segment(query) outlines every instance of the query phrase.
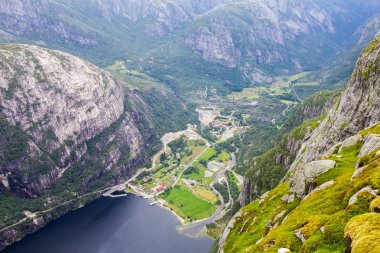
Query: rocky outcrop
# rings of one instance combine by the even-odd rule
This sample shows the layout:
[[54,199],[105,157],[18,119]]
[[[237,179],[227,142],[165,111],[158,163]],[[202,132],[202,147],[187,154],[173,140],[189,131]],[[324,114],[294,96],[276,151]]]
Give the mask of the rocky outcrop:
[[355,135],[353,136],[352,136],[346,139],[341,143],[339,144],[339,148],[338,152],[340,153],[344,148],[348,148],[354,146],[359,142],[363,140],[362,139],[361,135]]
[[244,177],[243,185],[239,196],[239,201],[241,206],[243,207],[249,203],[251,202],[251,185],[250,180],[246,177]]
[[349,200],[348,205],[353,205],[357,202],[359,194],[364,193],[368,193],[375,197],[377,197],[378,190],[373,190],[371,186],[366,186],[361,189],[352,196],[351,197]]
[[315,161],[306,164],[303,170],[297,171],[295,175],[293,175],[290,181],[291,189],[290,187],[290,192],[296,194],[301,197],[307,195],[315,188],[313,184],[313,180],[318,176],[330,170],[336,166],[336,162],[331,160],[321,160]]
[[327,116],[306,142],[302,146],[289,172],[296,175],[298,171],[304,170],[306,164],[311,161],[319,159],[331,149],[335,145],[348,137],[353,135],[359,131],[380,121],[380,97],[378,96],[380,87],[380,40],[376,39],[363,53],[357,64],[351,79],[346,89],[339,100],[329,112]]
[[[380,85],[380,40],[376,39],[363,53],[357,64],[352,78],[341,97],[333,106],[325,118],[304,141],[288,174],[281,184],[241,210],[240,216],[235,219],[234,227],[225,241],[224,250],[228,252],[241,251],[253,252],[266,251],[276,251],[280,248],[287,247],[293,252],[303,251],[312,252],[331,248],[338,244],[340,249],[346,248],[346,252],[366,252],[373,249],[377,251],[379,243],[378,187],[379,168],[380,164],[379,155],[379,100],[378,96]],[[285,221],[275,228],[268,226],[277,215],[286,209],[291,209],[287,216]],[[342,232],[331,242],[331,227],[339,227],[344,228],[344,238]],[[261,222],[246,226],[253,217]],[[290,243],[283,238],[294,238],[294,234],[298,239]],[[296,202],[289,202],[289,196],[293,196]],[[357,166],[362,167],[355,172]],[[261,237],[259,244],[256,240]]]
[[380,147],[380,135],[376,134],[369,134],[365,136],[365,138],[363,146],[360,151],[359,156],[360,157],[371,153],[374,151],[378,150]]
[[185,43],[189,45],[207,61],[217,63],[223,64],[227,66],[232,68],[237,66],[240,61],[242,57],[240,51],[236,49],[233,40],[231,32],[227,28],[222,25],[215,24],[211,27],[203,27],[195,34],[190,35],[185,39]]

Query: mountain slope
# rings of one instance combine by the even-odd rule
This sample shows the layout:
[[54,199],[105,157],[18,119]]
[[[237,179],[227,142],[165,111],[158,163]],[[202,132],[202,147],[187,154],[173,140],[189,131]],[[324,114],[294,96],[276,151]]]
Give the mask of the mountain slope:
[[[242,1],[232,1],[222,4],[202,15],[185,27],[185,31],[178,31],[176,38],[143,55],[140,66],[157,75],[168,74],[172,68],[174,73],[181,73],[176,78],[182,80],[176,84],[187,83],[194,83],[190,74],[177,66],[194,65],[192,72],[198,73],[203,71],[212,77],[216,87],[221,89],[221,85],[228,89],[237,89],[248,84],[262,85],[273,81],[273,76],[284,75],[302,71],[319,70],[323,64],[336,58],[336,54],[347,52],[355,41],[354,32],[366,22],[369,16],[378,13],[380,6],[375,1],[367,1],[359,4],[355,1],[335,2],[309,1],[305,2],[293,1],[258,1],[246,0]],[[197,80],[197,86],[211,85],[209,80]],[[240,79],[225,75],[229,72],[244,78]],[[218,80],[224,74],[226,80]],[[344,72],[343,78],[347,77],[348,73]],[[350,65],[350,72],[354,65]],[[327,85],[335,84],[335,81]]]
[[[185,128],[193,116],[179,100],[171,97],[173,93],[163,90],[139,90],[134,83],[120,83],[108,72],[69,54],[28,45],[2,44],[0,48],[0,158],[0,248],[21,238],[63,214],[98,197],[108,188],[125,181],[140,167],[150,163],[150,158],[160,147],[159,137],[165,132]],[[162,114],[166,112],[170,113],[162,124]],[[152,100],[160,105],[153,104]]]
[[192,1],[161,1],[145,0],[141,1],[129,0],[100,1],[88,0],[83,1],[61,0],[57,1],[45,0],[30,1],[24,0],[11,1],[7,0],[0,3],[0,29],[12,36],[13,40],[26,41],[67,50],[103,66],[110,64],[124,53],[135,60],[140,50],[147,51],[162,41],[164,37],[184,23],[193,20],[199,15],[223,2],[222,0]]
[[[325,119],[302,146],[299,153],[288,174],[297,174],[297,170],[302,169],[305,164],[313,160],[320,159],[334,145],[348,137],[365,128],[380,121],[378,89],[379,85],[379,61],[380,59],[378,49],[380,40],[378,37],[363,53],[357,64],[355,70],[346,90],[342,95],[342,97],[334,106]],[[296,194],[302,195],[301,188]]]
[[[101,1],[87,0],[83,1],[61,0],[57,1],[45,0],[31,1],[23,0],[11,1],[7,0],[0,3],[0,40],[5,41],[17,41],[42,44],[54,48],[63,49],[92,61],[101,66],[112,65],[116,59],[122,59],[135,69],[142,69],[181,92],[192,92],[194,87],[202,90],[207,86],[214,86],[221,91],[235,90],[253,83],[260,84],[271,82],[273,77],[308,70],[319,70],[324,63],[332,61],[351,49],[356,40],[355,32],[380,11],[379,1],[366,0],[359,3],[353,0],[329,2],[314,0],[300,2],[291,0],[281,1],[244,0],[230,1],[225,0],[191,1],[176,0],[144,1],[127,0]],[[325,78],[334,84],[342,80]],[[347,77],[347,71],[342,71],[341,79]]]
[[[377,252],[379,248],[378,236],[380,229],[377,225],[378,213],[379,171],[379,125],[378,100],[377,95],[380,88],[380,75],[379,71],[380,61],[380,40],[376,39],[361,55],[350,82],[339,100],[332,108],[322,122],[304,142],[288,175],[288,179],[274,189],[262,195],[260,199],[249,204],[239,212],[225,234],[230,234],[222,239],[224,252]],[[334,148],[326,152],[334,144]]]
[[318,125],[321,120],[325,117],[325,113],[329,110],[339,96],[340,91],[326,91],[316,93],[298,105],[286,116],[281,128],[275,132],[271,134],[272,138],[278,139],[278,144],[274,147],[262,155],[257,157],[237,168],[245,174],[245,182],[240,197],[241,204],[243,206],[260,196],[265,192],[274,188],[286,174],[293,162],[300,148],[304,141]]

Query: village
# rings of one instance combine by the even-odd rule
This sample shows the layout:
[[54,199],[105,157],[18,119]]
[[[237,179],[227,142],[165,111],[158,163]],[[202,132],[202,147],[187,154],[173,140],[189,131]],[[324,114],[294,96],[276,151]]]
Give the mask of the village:
[[[180,218],[183,223],[186,223],[207,218],[214,214],[217,209],[225,209],[225,205],[222,194],[214,188],[215,184],[225,185],[227,180],[225,176],[225,171],[232,168],[232,155],[226,150],[220,148],[218,144],[232,137],[241,130],[238,121],[233,117],[233,113],[227,116],[223,116],[220,109],[216,107],[203,107],[197,109],[201,126],[188,125],[186,130],[178,132],[165,134],[162,138],[163,147],[161,151],[154,156],[152,167],[141,171],[128,181],[127,185],[130,191],[142,197],[149,199],[152,205],[159,204],[171,210]],[[240,187],[242,184],[242,177],[236,174],[236,180]],[[211,136],[206,134],[201,133],[206,129]]]

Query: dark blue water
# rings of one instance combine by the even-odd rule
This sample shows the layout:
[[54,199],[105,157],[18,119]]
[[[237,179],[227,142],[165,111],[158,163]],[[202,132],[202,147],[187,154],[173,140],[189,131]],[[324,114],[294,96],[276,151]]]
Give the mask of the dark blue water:
[[71,212],[52,222],[45,227],[35,233],[28,236],[19,242],[5,249],[2,253],[195,253],[207,253],[211,247],[213,240],[205,237],[199,238],[191,238],[178,233],[176,229],[180,222],[168,211],[158,206],[149,206],[147,201],[133,195],[128,195],[127,197],[117,198],[101,198],[82,208]]

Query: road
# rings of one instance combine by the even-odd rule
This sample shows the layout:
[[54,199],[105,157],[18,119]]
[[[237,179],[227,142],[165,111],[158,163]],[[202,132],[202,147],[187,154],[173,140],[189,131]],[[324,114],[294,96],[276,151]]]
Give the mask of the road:
[[60,207],[64,206],[68,204],[86,197],[92,195],[101,194],[114,188],[116,186],[114,186],[103,189],[85,194],[73,199],[66,201],[48,209],[29,214],[29,215],[18,222],[8,226],[1,229],[0,228],[0,232],[10,229],[31,219],[31,217],[35,217],[36,218],[42,215],[50,212]]
[[289,85],[291,88],[294,94],[299,101],[300,102],[302,103],[303,101],[298,95],[295,90],[293,85],[291,81],[290,80]]
[[170,138],[165,138],[165,135],[162,139],[166,141],[163,141],[164,146],[161,151],[160,151],[154,156],[153,160],[152,167],[148,169],[142,169],[137,172],[134,176],[127,181],[127,186],[134,190],[136,193],[144,197],[145,198],[154,198],[163,193],[166,190],[163,190],[154,194],[148,194],[141,190],[131,183],[138,175],[144,171],[149,171],[154,169],[155,167],[155,161],[154,159],[163,153],[167,151],[168,148],[168,144],[172,141],[178,138],[182,135],[190,132],[198,137],[196,138],[203,141],[207,144],[206,145],[205,149],[196,157],[187,164],[183,165],[181,165],[183,168],[176,178],[174,182],[168,187],[174,187],[179,181],[184,171],[195,163],[211,146],[211,145],[208,140],[205,139],[195,132],[193,128],[189,126],[187,130],[174,133],[170,133]]
[[215,221],[223,217],[227,211],[228,211],[229,207],[233,205],[233,201],[227,180],[228,189],[229,193],[229,202],[225,204],[222,196],[213,186],[213,184],[224,178],[225,180],[225,172],[232,169],[236,164],[236,158],[235,153],[231,153],[231,159],[227,165],[223,169],[218,171],[213,181],[210,185],[211,189],[212,187],[213,192],[217,194],[221,202],[221,204],[213,214],[213,215],[208,218],[201,220],[195,221],[189,224],[183,225],[178,228],[179,232],[187,235],[193,237],[202,236],[206,235],[206,225]]

